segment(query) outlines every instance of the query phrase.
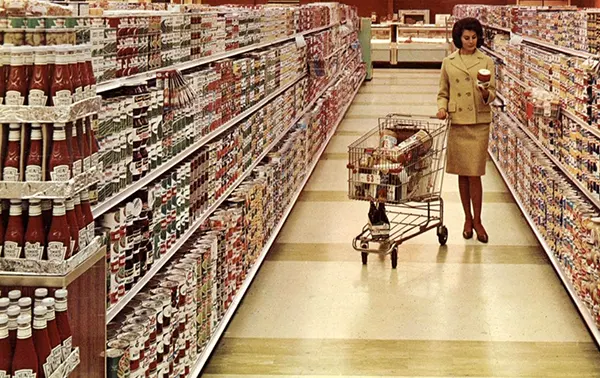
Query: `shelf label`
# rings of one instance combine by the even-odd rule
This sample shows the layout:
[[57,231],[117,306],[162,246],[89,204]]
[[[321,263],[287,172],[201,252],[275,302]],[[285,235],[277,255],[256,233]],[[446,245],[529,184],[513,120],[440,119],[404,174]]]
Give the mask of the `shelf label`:
[[303,35],[297,35],[295,38],[296,45],[298,48],[302,48],[306,46],[306,42]]

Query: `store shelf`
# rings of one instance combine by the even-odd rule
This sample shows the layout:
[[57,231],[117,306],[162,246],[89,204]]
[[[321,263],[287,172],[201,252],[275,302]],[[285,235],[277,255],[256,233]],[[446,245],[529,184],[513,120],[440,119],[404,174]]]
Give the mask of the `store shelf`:
[[511,33],[511,30],[508,28],[501,27],[495,26],[489,24],[485,24],[484,22],[483,26],[488,28],[500,31],[507,33]]
[[556,257],[537,228],[531,216],[527,211],[515,190],[510,184],[508,178],[494,155],[490,152],[489,154],[497,169],[511,193],[514,199],[528,223],[531,229],[537,238],[542,248],[546,253],[553,266],[556,273],[559,277],[586,324],[590,332],[594,338],[597,344],[600,344],[600,332],[591,314],[588,309],[578,296],[572,284],[566,276]]
[[329,25],[313,29],[259,44],[256,44],[233,50],[224,52],[188,62],[185,62],[130,76],[115,79],[100,83],[97,86],[96,92],[101,93],[116,89],[126,85],[134,84],[141,80],[149,80],[157,78],[155,73],[166,70],[185,70],[189,69],[210,63],[226,58],[249,52],[295,39],[298,37],[303,36],[325,30],[338,25],[338,23],[334,23]]
[[186,242],[196,231],[200,226],[229,196],[250,174],[253,170],[270,151],[287,133],[313,106],[320,97],[324,94],[327,89],[337,81],[343,71],[340,71],[315,97],[296,117],[292,123],[268,146],[264,150],[261,154],[253,163],[219,199],[209,208],[204,213],[197,221],[193,223],[190,227],[177,241],[166,254],[154,263],[152,267],[132,288],[129,292],[114,305],[107,310],[106,322],[109,323],[141,290]]
[[216,137],[232,127],[261,108],[270,101],[291,87],[304,77],[305,73],[295,80],[273,92],[253,106],[224,124],[220,127],[203,137],[198,141],[156,169],[153,170],[142,179],[134,183],[125,189],[93,207],[92,212],[95,219],[123,201],[136,192],[161,176],[168,171],[181,162],[204,145]]
[[577,178],[572,175],[562,162],[557,159],[549,150],[544,147],[541,143],[520,121],[509,115],[503,114],[504,117],[511,121],[519,127],[536,145],[554,164],[579,190],[596,208],[600,209],[600,198],[596,195],[592,194]]
[[524,88],[527,88],[528,86],[527,84],[520,79],[518,78],[507,70],[506,71],[505,69],[504,74],[512,79]]
[[567,117],[575,122],[587,131],[589,132],[598,138],[600,138],[600,129],[589,124],[575,114],[568,110],[563,108],[561,108],[561,112]]
[[79,101],[71,105],[65,106],[38,106],[22,105],[18,106],[4,105],[0,106],[0,123],[65,123],[72,122],[98,112],[101,107],[101,96],[95,96],[90,98]]
[[482,45],[481,50],[491,57],[494,58],[498,59],[500,62],[504,64],[505,62],[505,61],[503,56],[484,46],[483,47]]
[[[51,287],[66,287],[87,271],[95,264],[106,256],[106,246],[98,247],[100,244],[100,238],[99,237],[92,247],[93,251],[90,251],[89,255],[82,251],[83,260],[72,261],[73,268],[69,268],[69,264],[65,262],[65,267],[69,270],[63,274],[52,274],[44,272],[39,272],[29,271],[25,272],[21,271],[14,272],[0,271],[0,280],[3,286]],[[42,263],[48,263],[44,261],[38,263],[34,262],[28,261],[32,268],[35,268]],[[78,257],[75,254],[74,258]]]
[[247,277],[234,298],[229,308],[225,314],[204,350],[199,356],[191,371],[189,378],[199,377],[202,370],[209,358],[234,314],[241,301],[251,284],[267,254],[273,244],[286,221],[304,187],[310,178],[319,161],[320,157],[327,147],[337,128],[341,122],[354,99],[364,80],[364,76],[360,83],[353,94],[352,98],[345,106],[324,144],[315,156],[311,166],[307,172],[305,177],[292,199],[281,219],[275,227],[270,238],[265,245],[253,267],[249,271]]
[[580,57],[585,59],[592,58],[599,58],[599,56],[594,54],[570,48],[559,46],[555,44],[548,42],[542,41],[535,38],[518,35],[522,38],[524,42],[554,50],[555,51],[562,52],[569,55]]

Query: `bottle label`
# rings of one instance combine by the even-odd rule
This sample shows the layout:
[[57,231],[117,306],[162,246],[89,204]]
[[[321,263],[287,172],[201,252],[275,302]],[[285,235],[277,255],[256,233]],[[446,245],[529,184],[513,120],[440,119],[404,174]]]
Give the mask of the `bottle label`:
[[87,225],[87,236],[88,244],[93,242],[95,235],[95,224],[96,223],[92,222],[91,223]]
[[15,105],[19,106],[24,105],[25,96],[24,98],[19,91],[14,91],[10,90],[12,91],[7,91],[5,97],[5,104],[10,106],[11,105]]
[[34,373],[32,369],[19,369],[21,370],[14,371],[13,378],[36,378],[36,373]]
[[25,172],[25,181],[42,181],[42,170],[41,166],[34,165],[30,165],[26,167]]
[[78,87],[75,89],[75,93],[73,95],[75,103],[76,102],[80,101],[80,100],[84,99],[83,90],[83,88],[82,87]]
[[79,230],[79,243],[80,249],[81,249],[85,248],[88,244],[87,235],[87,228],[84,228]]
[[74,160],[73,163],[73,175],[74,177],[83,172],[83,169],[82,160]]
[[19,243],[12,241],[5,241],[4,244],[4,257],[8,259],[15,259],[20,258],[22,248],[17,244]]
[[59,345],[53,349],[48,359],[52,366],[53,371],[54,371],[61,365],[63,361],[62,356],[62,345]]
[[72,337],[70,336],[63,342],[62,346],[63,360],[65,360],[66,361],[72,351]]
[[10,167],[4,167],[3,172],[3,180],[6,181],[19,181],[19,172],[18,168]]
[[7,371],[3,370],[0,370],[0,378],[10,378],[10,376]]
[[38,242],[33,243],[29,242],[25,242],[24,253],[25,251],[25,258],[28,260],[41,260],[43,255],[44,247],[43,245],[42,245]]
[[70,175],[70,170],[68,165],[60,165],[60,166],[53,167],[55,168],[51,171],[51,177],[52,181],[67,181],[71,178]]
[[56,106],[69,106],[72,104],[73,98],[72,93],[68,90],[59,90],[61,91],[57,91],[55,96],[53,96],[53,105]]
[[45,377],[50,377],[51,375],[54,371],[52,367],[51,360],[51,354],[46,361],[46,362],[43,363],[43,368],[45,375]]
[[42,90],[37,89],[33,89],[29,91],[28,100],[28,104],[32,106],[46,106],[47,102],[47,97],[44,91]]
[[90,170],[91,168],[91,157],[87,156],[89,157],[84,157],[83,162],[83,168],[86,172]]
[[48,243],[48,260],[51,261],[60,262],[64,261],[67,252],[67,248],[64,244],[64,243],[57,241],[53,241]]

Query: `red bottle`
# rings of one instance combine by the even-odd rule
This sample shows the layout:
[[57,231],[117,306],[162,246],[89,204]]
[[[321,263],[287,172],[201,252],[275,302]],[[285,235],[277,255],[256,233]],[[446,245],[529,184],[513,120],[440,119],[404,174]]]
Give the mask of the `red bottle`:
[[19,290],[10,290],[8,294],[9,302],[9,306],[18,306],[18,302],[21,297],[21,291]]
[[6,91],[6,83],[5,76],[6,78],[6,73],[10,68],[10,47],[5,46],[1,46],[0,49],[0,105],[4,104],[4,99]]
[[90,143],[91,162],[91,166],[96,168],[100,172],[102,171],[102,167],[99,166],[99,145],[97,140],[95,136],[93,124],[97,127],[98,120],[97,115],[95,115],[86,118],[86,128]]
[[31,134],[29,152],[26,160],[25,171],[25,181],[44,181],[42,175],[43,151],[43,144],[41,124],[37,123],[31,123]]
[[18,326],[17,321],[18,317],[20,314],[20,308],[16,305],[10,305],[7,311],[8,319],[8,325],[9,339],[12,350],[14,351],[16,343]]
[[69,227],[71,239],[71,247],[72,255],[74,255],[80,251],[79,242],[79,222],[76,215],[74,201],[71,197],[66,200],[66,211],[67,219]]
[[13,350],[11,346],[9,338],[8,325],[8,316],[5,314],[0,314],[0,377],[4,377],[10,375],[12,370],[11,368],[12,366]]
[[17,341],[13,356],[12,367],[12,371],[13,377],[26,378],[35,378],[38,371],[38,360],[32,336],[31,321],[31,315],[20,315],[18,318],[18,326]]
[[81,79],[81,74],[78,68],[78,63],[77,61],[78,57],[76,48],[69,46],[69,51],[68,55],[69,67],[70,79],[72,84],[73,92],[73,101],[77,102],[81,100],[83,96],[83,87]]
[[79,231],[79,240],[78,238],[80,250],[84,249],[88,245],[87,236],[87,226],[84,222],[83,217],[83,213],[81,205],[81,198],[77,193],[74,197],[75,212],[77,219]]
[[62,349],[60,337],[57,326],[55,316],[55,298],[45,298],[42,302],[42,306],[46,307],[47,311],[46,315],[47,327],[49,337],[52,350],[50,359],[53,372],[63,361],[62,358]]
[[52,79],[50,87],[50,94],[53,106],[68,106],[72,104],[73,98],[73,85],[71,81],[71,75],[69,67],[69,46],[55,46],[55,60]]
[[91,97],[90,92],[91,86],[90,88],[89,76],[87,72],[87,67],[85,59],[84,48],[79,46],[75,46],[76,51],[78,72],[80,73],[80,77],[82,85],[82,91],[81,100]]
[[48,96],[50,87],[48,65],[48,50],[44,47],[38,47],[35,51],[34,64],[31,79],[29,83],[28,104],[32,106],[44,106],[48,105]]
[[2,203],[0,200],[0,256],[3,256],[3,252],[4,238],[5,233],[4,220],[2,214]]
[[42,306],[42,302],[47,296],[48,298],[48,289],[44,288],[40,288],[36,289],[34,294],[35,294],[34,308],[37,307]]
[[97,82],[95,77],[92,63],[91,50],[92,49],[87,48],[84,50],[85,58],[85,63],[87,67],[88,79],[88,80],[90,87],[90,97],[92,97],[96,95],[96,86]]
[[21,202],[20,200],[10,200],[10,214],[8,224],[6,230],[4,244],[4,257],[16,259],[21,257],[24,238],[24,230],[23,226]]
[[47,311],[46,307],[41,306],[37,306],[34,308],[33,331],[33,336],[34,344],[38,360],[38,378],[42,378],[49,377],[52,372],[51,360],[50,358],[52,349],[48,332],[46,319]]
[[42,200],[41,203],[42,213],[42,217],[44,224],[44,228],[46,232],[46,234],[49,230],[51,224],[52,218],[52,200]]
[[29,200],[29,218],[25,235],[25,244],[24,248],[25,258],[29,260],[42,260],[45,256],[44,252],[46,244],[46,234],[42,214],[41,200]]
[[65,289],[60,289],[55,292],[56,306],[55,304],[56,312],[56,320],[59,333],[61,339],[63,355],[63,360],[66,360],[72,351],[72,333],[69,320],[68,309],[68,291]]
[[64,202],[57,200],[53,200],[53,215],[51,225],[48,233],[47,244],[47,250],[48,260],[51,261],[61,262],[67,259],[71,256],[71,251],[70,247],[71,241],[70,231],[66,215],[66,210]]
[[83,222],[82,224],[86,226],[86,238],[89,245],[93,240],[95,235],[95,231],[94,229],[95,225],[90,203],[89,198],[89,193],[87,189],[84,189],[80,194],[81,202],[82,216]]
[[68,181],[72,176],[72,159],[69,153],[69,150],[66,138],[65,124],[59,123],[54,124],[52,150],[49,161],[49,169],[52,182],[53,181]]
[[3,181],[20,181],[20,157],[21,135],[21,125],[17,123],[18,124],[11,123],[9,126],[9,135],[3,167],[2,176]]
[[18,303],[20,310],[20,315],[27,315],[31,316],[32,314],[32,301],[30,297],[24,297],[20,298]]
[[25,99],[27,95],[28,85],[25,61],[25,55],[27,51],[31,52],[31,48],[23,50],[23,47],[11,47],[10,65],[6,87],[5,104],[8,105],[25,105]]
[[78,133],[77,128],[75,122],[72,126],[72,136],[70,145],[71,149],[72,165],[73,177],[75,177],[83,172],[83,164],[82,155],[80,151],[79,146],[80,141],[78,137]]
[[10,302],[9,298],[5,297],[0,297],[0,315],[2,314],[7,315],[8,307],[10,306]]
[[87,132],[82,119],[78,119],[77,124],[78,130],[82,130],[80,141],[81,141],[81,153],[83,157],[83,168],[87,173],[91,168],[91,154],[89,136]]

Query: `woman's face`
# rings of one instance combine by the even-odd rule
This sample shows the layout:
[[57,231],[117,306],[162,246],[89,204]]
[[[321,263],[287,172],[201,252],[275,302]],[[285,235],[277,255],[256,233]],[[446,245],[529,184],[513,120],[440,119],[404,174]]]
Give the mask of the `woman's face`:
[[477,36],[476,32],[468,30],[464,30],[461,37],[461,40],[463,48],[466,52],[474,52],[477,47]]

